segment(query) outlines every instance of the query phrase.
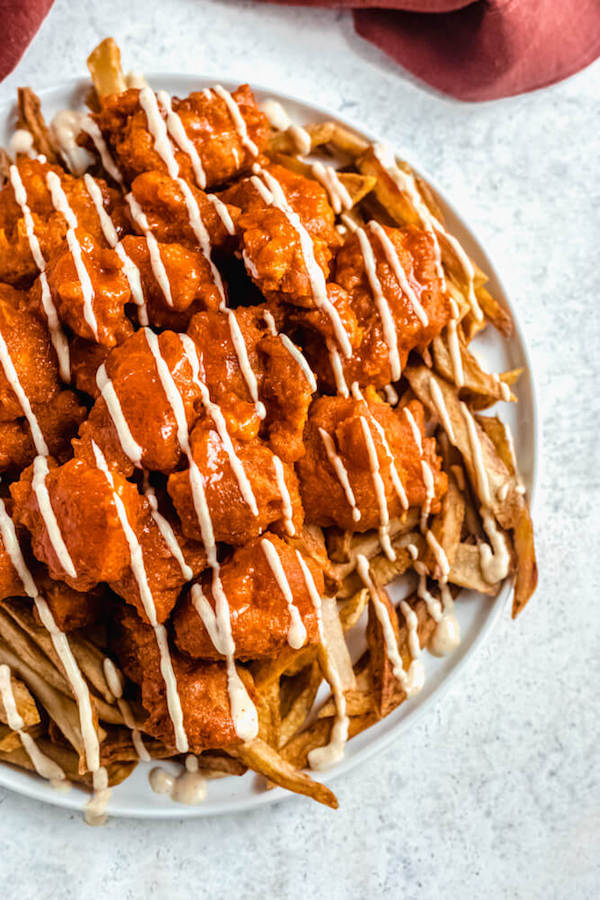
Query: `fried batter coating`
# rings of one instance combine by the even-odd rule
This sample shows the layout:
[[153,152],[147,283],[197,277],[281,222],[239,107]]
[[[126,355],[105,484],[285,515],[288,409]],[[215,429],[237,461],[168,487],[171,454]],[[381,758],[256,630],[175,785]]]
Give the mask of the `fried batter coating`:
[[[184,574],[179,563],[171,551],[155,519],[150,513],[149,507],[144,503],[146,513],[140,529],[136,536],[142,548],[143,561],[148,584],[155,608],[157,621],[161,623],[166,620],[174,607],[184,585],[191,577],[195,577],[206,568],[206,555],[201,544],[187,540],[184,536],[178,522],[170,521],[174,539],[179,546],[186,565],[190,568],[191,572]],[[121,597],[136,608],[138,615],[145,621],[149,621],[140,595],[138,583],[130,566],[121,579],[111,582],[111,588]]]
[[[201,474],[214,533],[215,540],[239,546],[262,533],[273,523],[283,519],[285,504],[279,489],[273,453],[259,438],[244,442],[232,439],[233,448],[246,475],[256,502],[257,516],[244,497],[221,438],[209,421],[200,420],[191,434],[191,449],[193,458]],[[193,539],[202,540],[202,535],[188,469],[169,475],[167,489],[181,521],[184,534]],[[295,527],[302,525],[302,510],[297,491],[295,473],[291,467],[282,462],[285,482],[289,492]]]
[[[223,663],[194,661],[172,651],[171,658],[183,714],[183,723],[191,751],[197,753],[213,747],[222,748],[240,743],[231,716],[226,669]],[[143,730],[172,747],[175,743],[174,730],[168,709],[165,684],[160,669],[160,657],[153,629],[139,620],[133,612],[124,609],[120,616],[120,629],[116,644],[118,658],[126,674],[141,686],[141,701],[148,715]],[[252,698],[254,693],[250,674],[240,666],[238,672]]]
[[[337,248],[341,242],[335,227],[335,219],[326,190],[316,181],[276,164],[272,164],[264,168],[279,184],[291,209],[299,216],[301,222],[312,238],[323,242],[332,248]],[[254,212],[265,208],[266,204],[263,195],[256,186],[257,182],[252,177],[241,180],[225,190],[220,196],[226,202],[240,208],[243,213]],[[268,190],[268,179],[265,184]]]
[[[90,303],[95,325],[90,322],[90,313],[86,314],[86,290],[80,279],[73,256],[66,244],[54,257],[47,268],[48,283],[59,318],[79,336],[110,348],[115,346],[127,337],[134,329],[125,314],[124,306],[130,301],[130,288],[122,269],[122,263],[115,251],[103,247],[88,233],[77,228],[76,234],[81,250],[81,258],[91,284]],[[43,311],[40,279],[38,278],[31,289],[30,298],[32,306],[42,315]]]
[[234,316],[242,336],[250,367],[256,380],[258,397],[265,407],[264,430],[272,450],[287,462],[294,462],[303,452],[302,435],[314,387],[298,360],[301,350],[288,340],[285,344],[279,335],[272,335],[267,329],[267,306],[241,307],[233,311],[210,311],[193,316],[187,331],[195,342],[211,398],[220,405],[227,420],[230,433],[242,440],[250,439],[256,435],[261,424],[256,415],[249,389],[234,342],[235,327],[231,320]]
[[[181,463],[182,456],[175,413],[162,385],[156,361],[149,347],[146,330],[141,329],[112,351],[106,359],[106,374],[111,383],[131,435],[141,450],[141,461],[146,469],[170,473]],[[73,444],[76,456],[85,458],[94,465],[93,440],[100,447],[109,464],[128,476],[133,472],[134,464],[124,451],[118,431],[104,398],[99,396]],[[192,379],[192,370],[179,335],[169,331],[158,336],[158,347],[182,399],[188,427],[191,428],[200,412],[196,405],[201,396],[200,390]]]
[[[184,99],[172,98],[172,109],[180,118],[186,133],[199,155],[208,188],[226,181],[249,170],[256,157],[243,141],[225,100],[214,91],[206,92],[192,92]],[[103,98],[101,112],[94,117],[114,155],[125,178],[130,182],[139,174],[152,170],[166,171],[166,165],[156,150],[153,137],[149,130],[146,115],[140,106],[138,89],[130,89],[120,94]],[[249,140],[253,142],[259,154],[266,145],[269,133],[268,121],[258,108],[249,85],[241,85],[231,94],[244,121]],[[181,175],[191,183],[195,182],[194,168],[190,157],[173,143],[173,150]]]
[[[283,211],[274,207],[258,207],[240,216],[238,223],[242,236],[242,253],[247,272],[258,287],[267,298],[274,296],[294,305],[311,308],[315,305],[309,270],[306,263],[300,236]],[[314,239],[314,262],[322,271],[326,279],[329,275],[329,269],[332,256],[327,243],[319,238]]]
[[[268,540],[278,555],[293,598],[307,632],[306,645],[320,640],[317,615],[295,550],[284,541],[270,533],[237,549],[220,570],[221,581],[231,612],[232,636],[236,647],[235,654],[238,659],[256,659],[276,654],[288,644],[288,633],[293,622],[287,601],[265,555],[262,544]],[[177,646],[194,657],[212,659],[220,657],[193,603],[192,595],[188,593],[175,612],[173,619]],[[312,558],[303,557],[320,595],[324,592],[323,572]],[[215,603],[209,576],[201,581],[202,592],[214,609]]]
[[[67,174],[58,166],[20,156],[17,163],[17,170],[25,192],[27,205],[31,212],[34,231],[46,262],[62,248],[68,226],[63,215],[55,209],[47,182],[48,173],[52,172],[59,177],[64,192],[81,230],[89,234],[102,246],[107,246],[101,223],[86,181]],[[13,186],[10,179],[0,192],[0,279],[15,285],[28,286],[39,272],[32,255],[21,206],[17,203]],[[104,179],[95,179],[105,210],[111,218],[119,237],[125,232],[127,225],[124,203],[118,192],[108,187]]]
[[[117,511],[112,489],[104,473],[82,459],[73,459],[59,467],[49,459],[50,470],[45,483],[56,522],[76,574],[72,576],[63,566],[56,550],[56,534],[53,540],[43,517],[32,485],[33,467],[29,467],[22,473],[19,481],[11,484],[10,489],[15,505],[14,518],[16,522],[26,527],[31,536],[33,553],[38,560],[47,564],[51,579],[63,581],[77,591],[88,591],[99,583],[116,581],[124,575],[130,564],[130,550]],[[116,490],[123,501],[129,522],[136,533],[140,531],[147,512],[135,486],[115,472],[113,476]]]
[[100,588],[83,593],[72,589],[65,583],[58,581],[54,581],[46,574],[36,571],[35,576],[36,583],[47,602],[57,626],[63,631],[68,632],[94,624],[103,618],[111,607],[112,603],[105,589]]
[[[434,241],[427,232],[412,226],[400,229],[380,226],[390,242],[413,293],[425,313],[427,324],[418,316],[412,300],[402,288],[387,257],[379,236],[367,227],[365,233],[375,259],[375,273],[384,299],[393,319],[393,338],[397,345],[400,363],[403,368],[411,350],[424,348],[439,334],[450,318],[450,304],[437,274]],[[381,315],[376,304],[359,239],[355,233],[350,233],[336,258],[335,279],[347,292],[362,333],[361,345],[354,351],[351,358],[343,361],[346,380],[350,384],[355,381],[362,385],[371,384],[382,387],[394,380],[390,358],[390,349],[387,343]],[[332,375],[325,372],[322,363],[319,369],[329,384],[333,383]]]
[[169,284],[167,297],[155,273],[147,240],[143,237],[128,235],[122,240],[123,248],[138,269],[150,324],[158,328],[169,328],[175,330],[185,330],[191,318],[196,312],[207,309],[217,309],[222,299],[209,263],[202,253],[188,248],[179,243],[158,244],[158,250]]
[[[33,413],[51,453],[62,459],[68,451],[70,441],[86,413],[73,392],[62,388],[59,378],[57,362],[45,324],[27,310],[13,306],[9,301],[0,298],[0,333],[6,346],[6,363],[12,362],[20,385],[28,399]],[[36,454],[29,426],[19,400],[8,379],[5,364],[0,362],[0,470],[15,468],[20,469],[29,464]]]
[[[423,452],[422,457],[404,408],[393,408],[378,398],[373,390],[364,394],[368,403],[352,398],[320,397],[312,404],[305,433],[306,454],[297,464],[302,499],[307,523],[324,527],[334,525],[347,530],[361,532],[378,527],[380,523],[380,511],[371,468],[363,421],[368,429],[375,447],[390,518],[402,516],[404,510],[392,479],[389,454],[373,420],[382,428],[410,506],[422,506],[428,498],[421,460],[425,459],[432,473],[435,488],[430,511],[439,510],[439,499],[447,490],[447,478],[441,467],[441,460],[436,454],[435,439],[425,437],[423,406],[415,399],[407,405],[420,433]],[[333,439],[336,452],[345,468],[361,519],[356,521],[341,480],[329,458],[321,430]]]
[[[199,243],[198,234],[193,228],[185,194],[178,182],[162,171],[149,171],[137,176],[132,183],[131,192],[144,212],[151,231],[158,241],[165,243],[179,242],[192,249],[196,249]],[[219,248],[232,243],[230,235],[214,204],[203,191],[189,183],[188,189],[196,203],[201,220],[211,247]],[[233,228],[240,212],[236,207],[225,204],[223,215],[229,216]]]

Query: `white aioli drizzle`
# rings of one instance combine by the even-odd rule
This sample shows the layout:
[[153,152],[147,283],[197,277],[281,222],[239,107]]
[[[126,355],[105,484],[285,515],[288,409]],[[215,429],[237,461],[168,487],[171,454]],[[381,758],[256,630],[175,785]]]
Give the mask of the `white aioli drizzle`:
[[317,388],[317,383],[315,375],[301,351],[291,340],[286,334],[278,332],[276,326],[274,318],[268,310],[264,310],[263,317],[272,336],[277,336],[301,369],[313,393]]
[[467,429],[468,437],[473,459],[473,463],[480,497],[484,506],[488,507],[492,507],[492,501],[487,473],[483,461],[483,455],[475,421],[470,411],[464,402],[460,402],[460,407]]
[[203,190],[206,186],[206,175],[204,171],[200,157],[194,144],[187,135],[182,121],[179,115],[173,110],[170,96],[166,91],[161,90],[157,92],[158,101],[166,112],[166,125],[168,132],[179,148],[182,151],[189,157],[197,184]]
[[464,384],[464,374],[461,354],[457,331],[457,326],[459,313],[458,306],[455,300],[450,297],[449,301],[451,312],[451,317],[448,323],[447,329],[448,339],[448,346],[454,380],[457,387],[462,387]]
[[285,479],[285,473],[283,464],[278,455],[274,454],[273,461],[278,489],[281,497],[284,523],[284,526],[288,535],[293,536],[297,533],[293,520],[293,509],[289,492]]
[[334,442],[330,434],[323,428],[319,426],[319,432],[327,456],[343,489],[347,500],[352,509],[352,517],[355,522],[361,521],[361,513],[357,506],[354,493],[350,484],[348,472],[341,458],[336,451]]
[[114,161],[108,149],[98,125],[89,116],[85,116],[81,121],[81,130],[85,132],[92,140],[101,160],[102,166],[118,185],[123,185],[123,176]]
[[387,384],[383,388],[387,401],[389,405],[394,406],[398,404],[400,398],[396,390],[392,384]]
[[[209,564],[213,573],[212,588],[215,599],[216,614],[204,595],[199,584],[193,585],[191,593],[192,601],[215,647],[226,659],[228,686],[232,718],[236,733],[245,741],[256,737],[258,730],[257,712],[237,671],[234,660],[235,646],[232,636],[229,605],[220,578],[220,568],[213,528],[205,492],[203,477],[193,457],[189,441],[189,433],[183,401],[166,363],[160,353],[157,336],[146,330],[146,336],[156,361],[159,378],[175,416],[179,443],[188,460],[190,485],[192,498]],[[193,343],[187,335],[179,335],[193,368],[199,364]],[[195,379],[200,386],[201,381],[194,375]]]
[[255,373],[251,366],[244,338],[236,316],[233,310],[225,310],[228,317],[229,328],[232,341],[236,354],[242,375],[247,386],[255,407],[256,412],[260,419],[266,418],[266,410],[264,404],[259,400],[258,393],[258,385]]
[[443,395],[436,379],[432,375],[429,382],[430,396],[443,426],[451,443],[455,446],[456,440],[454,431]]
[[389,537],[389,514],[384,483],[381,474],[376,448],[368,423],[364,416],[360,416],[360,422],[367,450],[372,480],[379,508],[380,525],[379,532],[381,545],[387,557],[392,561],[397,558]]
[[426,539],[435,557],[438,566],[441,572],[441,577],[439,581],[446,582],[450,571],[450,565],[446,554],[443,548],[440,544],[432,530],[428,529],[426,533]]
[[331,654],[328,650],[326,636],[323,628],[322,613],[322,601],[314,581],[313,577],[300,552],[296,549],[296,554],[317,618],[320,640],[325,650],[325,657],[327,673],[327,678],[330,684],[336,708],[336,714],[329,743],[323,747],[315,748],[309,752],[308,759],[310,767],[314,770],[326,769],[343,758],[345,745],[348,739],[349,721],[347,710],[346,700],[339,673]]
[[185,767],[176,777],[162,767],[157,767],[151,770],[148,777],[149,784],[153,792],[160,794],[168,794],[173,801],[188,805],[195,805],[203,802],[206,796],[206,779],[200,771],[197,757],[188,754],[185,761]]
[[225,293],[220,273],[212,260],[210,238],[201,216],[197,200],[185,179],[181,178],[179,167],[169,137],[166,124],[161,115],[154,92],[148,87],[141,90],[139,94],[139,102],[146,116],[148,127],[154,139],[154,148],[166,165],[169,176],[176,181],[183,194],[190,225],[201,250],[210,267],[214,282],[221,296],[222,303],[225,304]]
[[26,129],[16,129],[11,138],[9,144],[9,150],[11,155],[15,156],[20,154],[28,156],[30,158],[35,158],[34,139],[32,133]]
[[[359,554],[357,558],[357,570],[363,582],[369,591],[370,596],[373,602],[377,618],[382,628],[387,657],[392,665],[393,674],[409,697],[422,688],[422,663],[414,656],[408,672],[404,670],[402,660],[399,652],[398,643],[386,604],[382,601],[378,591],[370,575],[369,563],[365,555]],[[409,641],[410,639],[410,625],[409,630]]]
[[425,328],[429,325],[427,313],[417,297],[415,292],[411,286],[406,273],[400,261],[398,253],[393,243],[381,225],[376,220],[371,220],[368,225],[369,229],[376,235],[383,249],[386,258],[402,291],[408,298],[412,306],[415,313]]
[[227,205],[214,194],[208,192],[206,195],[207,199],[211,202],[220,218],[228,234],[234,235],[236,230],[235,225],[228,210]]
[[77,217],[69,204],[59,178],[53,171],[48,171],[46,181],[55,209],[64,216],[68,226],[66,236],[67,242],[81,286],[83,298],[83,310],[84,318],[91,330],[97,342],[98,339],[98,325],[94,311],[93,304],[95,294],[93,286],[82,255],[82,248],[77,238],[75,230],[78,226]]
[[96,382],[101,395],[106,404],[107,410],[117,432],[119,442],[125,454],[137,468],[141,468],[142,462],[143,449],[134,438],[122,410],[122,408],[112,381],[108,377],[104,362],[98,369],[96,375]]
[[229,92],[222,85],[217,85],[212,89],[227,105],[233,123],[243,145],[250,153],[254,157],[258,156],[258,148],[248,135],[246,123],[235,100]]
[[288,643],[294,650],[302,647],[306,641],[307,633],[298,609],[294,602],[292,591],[279,555],[273,543],[267,538],[261,538],[261,548],[280,590],[285,598],[290,616],[290,624],[288,632]]
[[140,271],[123,248],[112,220],[104,207],[102,192],[94,178],[87,173],[84,176],[84,182],[89,195],[95,206],[104,237],[109,245],[118,255],[123,265],[123,271],[128,281],[133,299],[139,309],[139,322],[143,326],[148,325],[148,316],[141,281]]
[[18,734],[22,744],[38,775],[43,778],[57,784],[61,782],[65,783],[66,779],[65,772],[55,761],[41,751],[33,737],[24,730],[25,724],[18,711],[11,683],[11,672],[9,666],[2,664],[0,668],[0,695],[5,710],[7,722],[10,729]]
[[123,718],[126,727],[130,729],[131,733],[132,742],[138,756],[141,761],[149,761],[151,757],[144,744],[142,736],[134,720],[130,705],[122,696],[123,685],[122,676],[111,659],[106,656],[103,661],[103,670],[107,684],[116,701]]
[[46,264],[34,227],[33,217],[27,201],[27,194],[17,166],[11,164],[9,172],[11,184],[15,195],[15,199],[21,210],[23,217],[27,237],[33,259],[40,273],[41,300],[43,309],[47,319],[52,344],[57,356],[61,378],[66,382],[70,382],[70,353],[67,339],[61,327],[56,308],[53,302],[45,270]]
[[78,576],[74,565],[65,543],[52,506],[48,489],[46,483],[46,478],[49,472],[46,456],[38,455],[34,458],[33,469],[33,475],[31,485],[51,544],[61,566],[68,575],[74,579]]
[[339,344],[342,351],[347,358],[351,356],[352,350],[349,339],[337,310],[328,297],[325,276],[315,257],[313,240],[301,221],[299,216],[290,206],[281,186],[271,173],[256,164],[253,168],[254,174],[251,181],[266,202],[282,211],[298,235],[315,305],[326,312],[332,324]]
[[420,196],[413,176],[406,173],[398,166],[390,149],[382,144],[374,144],[372,149],[377,160],[400,190],[408,195],[418,215],[425,230],[429,232],[434,239],[438,261],[438,272],[444,285],[445,280],[441,263],[441,252],[439,248],[438,235],[442,235],[452,248],[462,268],[468,284],[468,292],[469,300],[474,316],[480,321],[483,316],[475,294],[474,285],[475,272],[471,261],[456,238],[445,230],[442,224],[431,212]]
[[376,269],[376,260],[374,252],[366,233],[363,228],[357,228],[354,233],[358,238],[366,273],[374,300],[381,320],[384,337],[388,350],[392,380],[397,382],[401,376],[401,367],[398,346],[398,336],[395,321],[388,301],[384,294]]
[[350,210],[353,205],[353,200],[336,171],[332,166],[326,166],[319,162],[315,162],[311,167],[311,171],[313,175],[327,191],[334,212],[337,216],[344,210]]
[[166,270],[160,254],[160,249],[155,237],[152,233],[146,216],[133,194],[129,193],[125,198],[129,205],[132,217],[137,226],[142,230],[147,244],[151,266],[155,278],[162,292],[168,306],[173,307],[173,301],[170,284]]
[[360,390],[358,383],[354,382],[351,389],[353,397],[357,400],[362,402],[366,410],[370,420],[380,437],[389,462],[390,474],[394,488],[403,508],[407,510],[409,506],[408,498],[395,463],[395,458],[386,436],[385,431],[373,414]]
[[504,534],[498,529],[493,516],[489,509],[482,507],[480,513],[485,531],[490,541],[491,546],[483,542],[479,544],[480,568],[484,579],[490,584],[495,584],[507,576],[510,566],[510,555]]
[[186,562],[181,548],[171,525],[167,519],[162,515],[158,509],[158,503],[154,489],[148,482],[146,475],[144,478],[144,493],[149,503],[151,510],[151,514],[169,550],[178,563],[183,576],[186,582],[192,580],[193,576],[193,570]]
[[260,109],[268,119],[272,127],[277,130],[284,131],[288,128],[291,123],[288,113],[280,103],[272,98],[269,98],[260,104]]
[[349,389],[344,374],[343,366],[340,355],[337,349],[328,338],[326,344],[329,356],[330,363],[334,377],[337,393],[344,398],[349,398]]
[[82,737],[88,769],[94,774],[105,771],[100,765],[100,755],[98,735],[95,727],[89,690],[73,654],[67,637],[57,626],[46,601],[40,594],[22,555],[14,524],[7,512],[3,501],[0,497],[0,532],[4,547],[22,583],[27,596],[32,597],[42,623],[50,635],[55,650],[60,659],[67,678],[73,690],[77,703]]
[[56,113],[50,123],[50,131],[70,172],[79,177],[87,170],[94,160],[88,151],[77,143],[77,138],[81,131],[81,121],[87,117],[86,113],[68,109],[64,109]]
[[309,132],[304,128],[296,124],[291,124],[287,130],[288,134],[293,143],[298,154],[303,155],[308,155],[312,148],[312,141]]
[[412,433],[421,457],[421,467],[426,493],[426,498],[421,511],[421,531],[425,531],[426,525],[435,491],[435,486],[433,474],[430,466],[424,458],[422,440],[420,431],[412,413],[408,407],[404,407],[403,411],[411,428]]
[[[189,363],[192,369],[192,380],[200,390],[202,402],[216,427],[217,431],[225,449],[231,466],[244,500],[254,516],[258,516],[258,509],[255,496],[242,464],[236,453],[229,435],[225,418],[220,407],[211,400],[207,386],[200,378],[200,365],[194,341],[187,335],[181,333],[179,336]],[[155,347],[152,351],[158,364],[157,352],[159,345],[152,332],[146,332],[147,339]],[[159,374],[164,388],[163,376],[160,374],[161,368],[159,364]]]
[[165,685],[167,697],[167,705],[174,729],[176,745],[179,752],[186,752],[188,748],[188,741],[183,722],[183,714],[175,676],[169,651],[166,628],[157,621],[156,610],[144,563],[142,548],[128,519],[126,510],[122,500],[115,488],[113,478],[100,448],[92,440],[92,446],[97,466],[104,474],[111,488],[116,511],[129,547],[131,569],[138,587],[140,596],[147,618],[154,631],[160,655],[160,669]]

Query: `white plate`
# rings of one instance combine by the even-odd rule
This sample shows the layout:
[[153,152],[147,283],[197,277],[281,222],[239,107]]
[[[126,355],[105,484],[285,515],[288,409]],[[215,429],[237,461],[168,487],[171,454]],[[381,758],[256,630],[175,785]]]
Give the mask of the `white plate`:
[[[511,310],[516,325],[510,340],[504,340],[490,327],[477,342],[487,364],[496,371],[524,367],[524,372],[517,386],[518,405],[502,404],[501,416],[511,426],[523,480],[532,499],[537,466],[538,438],[535,396],[529,357],[516,312],[487,253],[471,229],[436,182],[403,152],[404,158],[432,185],[451,232],[458,237],[470,255],[490,277],[490,291]],[[491,632],[511,594],[511,584],[507,583],[495,600],[470,592],[462,592],[456,606],[462,637],[462,644],[452,656],[441,660],[425,654],[427,681],[422,692],[398,708],[387,717],[349,742],[344,760],[320,778],[328,783],[373,754],[382,750],[412,726],[450,686]],[[153,794],[146,781],[151,764],[141,764],[125,782],[114,790],[108,809],[109,815],[149,818],[181,818],[239,811],[279,801],[291,795],[283,789],[265,791],[260,779],[251,772],[240,778],[231,777],[209,782],[206,803],[192,807],[176,804],[166,797]],[[88,795],[75,787],[66,793],[58,792],[40,779],[6,765],[0,765],[0,785],[30,797],[70,809],[81,809]],[[274,91],[254,87],[259,101],[271,97],[282,102],[292,118],[300,123],[337,119],[370,140],[377,140],[376,136],[322,108]],[[90,82],[74,81],[39,92],[47,120],[59,109],[81,107]],[[211,78],[179,74],[159,74],[146,77],[152,86],[180,96],[215,84]],[[7,146],[14,124],[14,104],[0,109],[0,146]],[[232,89],[236,86],[225,81],[225,86]]]

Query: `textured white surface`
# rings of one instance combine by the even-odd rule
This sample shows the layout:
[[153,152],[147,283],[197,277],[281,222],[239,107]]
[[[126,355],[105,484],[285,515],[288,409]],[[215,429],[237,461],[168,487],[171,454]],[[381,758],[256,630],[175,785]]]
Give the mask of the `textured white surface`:
[[20,83],[36,87],[83,73],[86,53],[100,38],[113,33],[124,49],[126,66],[142,70],[200,71],[272,85],[339,110],[406,148],[448,189],[491,250],[519,308],[532,351],[543,420],[543,462],[536,513],[541,581],[535,600],[516,625],[506,617],[458,687],[429,716],[389,750],[335,783],[341,807],[336,814],[298,798],[251,814],[179,823],[112,821],[103,829],[85,828],[79,817],[0,790],[0,876],[7,899],[231,897],[250,898],[476,897],[591,898],[600,893],[599,623],[600,383],[600,220],[599,64],[551,89],[501,102],[473,106],[460,104],[423,89],[354,35],[347,14],[201,0],[72,2],[58,1],[20,66],[0,87],[0,101],[6,101]]

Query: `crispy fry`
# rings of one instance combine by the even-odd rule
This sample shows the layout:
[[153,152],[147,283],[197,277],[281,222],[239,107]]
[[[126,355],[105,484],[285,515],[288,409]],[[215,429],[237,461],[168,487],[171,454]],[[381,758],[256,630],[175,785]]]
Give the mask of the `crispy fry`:
[[257,738],[231,750],[231,753],[255,771],[263,775],[269,780],[294,792],[308,796],[317,801],[334,809],[338,807],[338,802],[334,794],[323,784],[313,781],[310,777],[293,766],[288,760],[281,756],[264,742]]
[[494,596],[498,593],[499,584],[491,585],[484,579],[481,572],[479,547],[475,544],[460,543],[457,547],[454,558],[448,578],[451,583],[467,589],[474,590],[487,595]]
[[28,87],[18,88],[18,100],[19,116],[17,127],[29,131],[33,138],[35,150],[40,154],[44,155],[50,163],[57,163],[59,158],[41,110],[40,100],[34,92]]
[[[463,395],[468,392],[471,408],[485,408],[500,400],[517,401],[514,395],[509,389],[507,395],[503,383],[508,387],[509,382],[505,378],[503,374],[499,376],[486,372],[481,366],[478,359],[468,348],[459,328],[459,345],[464,381],[460,387]],[[454,383],[454,372],[448,342],[448,334],[443,334],[433,340],[433,352],[436,372],[449,382]],[[507,373],[511,379],[514,372]]]
[[[452,472],[448,472],[448,490],[442,499],[440,512],[431,519],[430,530],[442,549],[448,561],[452,565],[460,539],[465,513],[465,499]],[[426,542],[426,548],[423,554],[422,558],[429,571],[435,578],[440,579],[443,575],[436,555],[433,551],[430,544]]]
[[523,503],[520,516],[513,530],[513,544],[517,560],[515,584],[512,611],[512,617],[516,618],[524,608],[536,589],[538,578],[538,572],[534,546],[533,524],[527,506]]
[[286,743],[289,739],[303,724],[314,703],[316,695],[323,677],[319,663],[314,662],[291,679],[285,679],[282,688],[282,714],[278,746],[279,747]]
[[[269,145],[270,153],[275,154],[294,155],[298,152],[296,141],[293,134],[288,130],[283,131],[275,131],[270,135]],[[312,150],[329,142],[334,131],[334,123],[330,122],[321,122],[323,123],[306,124],[303,129],[310,135]]]
[[114,39],[109,37],[105,39],[92,51],[87,60],[88,67],[96,92],[101,99],[106,96],[121,93],[127,89],[126,81],[121,66],[121,56],[119,48]]
[[[15,701],[17,712],[23,721],[23,728],[27,729],[31,726],[40,723],[40,716],[35,701],[26,685],[11,673],[10,679],[12,692]],[[8,720],[7,714],[0,696],[0,722],[7,724]]]

